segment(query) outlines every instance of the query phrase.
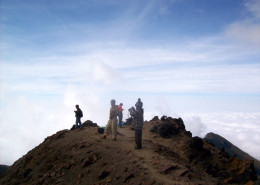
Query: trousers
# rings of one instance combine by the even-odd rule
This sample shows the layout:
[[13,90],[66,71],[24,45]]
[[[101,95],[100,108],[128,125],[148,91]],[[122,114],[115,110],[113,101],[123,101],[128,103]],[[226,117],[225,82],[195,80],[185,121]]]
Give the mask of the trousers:
[[117,118],[113,118],[109,120],[106,126],[105,133],[107,135],[109,135],[111,132],[114,140],[115,139],[117,138]]
[[136,147],[139,149],[143,148],[142,147],[142,129],[135,129],[135,137]]
[[75,123],[75,128],[78,128],[78,123],[80,126],[80,128],[82,128],[81,119],[80,117],[76,117],[76,123],[75,121],[76,125]]
[[119,127],[122,127],[122,120],[123,116],[122,112],[119,112]]

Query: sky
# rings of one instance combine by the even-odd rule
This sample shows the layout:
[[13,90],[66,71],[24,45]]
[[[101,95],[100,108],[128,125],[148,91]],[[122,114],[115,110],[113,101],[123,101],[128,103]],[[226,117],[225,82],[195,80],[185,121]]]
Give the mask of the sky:
[[260,0],[156,0],[61,0],[44,0],[40,1],[28,0],[0,0],[0,164],[10,165],[42,142],[47,137],[63,129],[70,129],[75,122],[74,107],[78,103],[84,114],[82,121],[91,120],[101,126],[105,126],[108,119],[111,98],[124,105],[124,119],[129,118],[128,109],[134,105],[138,98],[142,99],[144,106],[144,118],[149,120],[156,116],[164,115],[183,119],[187,130],[191,131],[193,136],[204,137],[209,131],[220,135],[260,161],[260,127]]

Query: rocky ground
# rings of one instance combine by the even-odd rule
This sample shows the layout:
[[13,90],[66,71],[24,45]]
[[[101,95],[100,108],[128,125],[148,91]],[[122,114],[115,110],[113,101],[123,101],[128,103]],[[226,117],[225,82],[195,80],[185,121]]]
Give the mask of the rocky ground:
[[128,125],[118,129],[119,134],[117,141],[113,141],[111,135],[105,139],[101,139],[103,134],[98,134],[96,125],[86,124],[82,129],[62,130],[51,136],[46,138],[45,141],[18,160],[11,166],[0,180],[0,184],[89,184],[93,185],[110,184],[116,185],[127,184],[131,184],[135,185],[144,184],[188,185],[242,184],[252,185],[257,183],[254,169],[252,161],[246,160],[241,160],[229,155],[204,141],[200,138],[191,136],[191,133],[185,130],[185,126],[181,119],[164,118],[160,120],[156,117],[149,122],[145,122],[143,133],[143,150],[134,150],[134,132]]
[[254,161],[254,165],[256,172],[258,176],[259,179],[260,177],[260,161],[251,156],[247,153],[240,149],[236,146],[230,142],[226,139],[221,136],[218,135],[214,133],[208,133],[203,139],[209,143],[213,144],[216,147],[220,149],[224,149],[229,155],[236,155],[237,158],[242,159],[248,160],[252,160]]

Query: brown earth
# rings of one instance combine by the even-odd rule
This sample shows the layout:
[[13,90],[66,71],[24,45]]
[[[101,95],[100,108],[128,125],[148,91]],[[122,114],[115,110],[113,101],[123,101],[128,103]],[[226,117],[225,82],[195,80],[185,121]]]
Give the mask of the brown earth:
[[[252,161],[246,160],[241,160],[227,154],[197,137],[192,138],[190,132],[185,131],[185,126],[181,119],[166,118],[162,121],[157,119],[149,122],[145,122],[143,133],[143,150],[135,150],[134,133],[129,126],[123,126],[123,128],[118,128],[119,135],[117,141],[113,141],[111,135],[105,139],[101,139],[102,135],[97,133],[97,127],[83,127],[83,129],[63,130],[45,139],[45,141],[18,160],[11,166],[0,180],[0,184],[88,184],[111,184],[115,185],[128,184],[138,185],[141,184],[191,185],[240,184],[252,185],[256,183],[256,177]],[[149,132],[155,125],[158,127],[157,131]]]

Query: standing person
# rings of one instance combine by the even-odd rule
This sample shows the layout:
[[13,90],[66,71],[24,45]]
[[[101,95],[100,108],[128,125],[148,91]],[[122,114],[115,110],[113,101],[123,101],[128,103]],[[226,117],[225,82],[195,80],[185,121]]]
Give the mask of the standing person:
[[83,113],[81,109],[80,110],[79,105],[77,105],[75,106],[77,110],[73,112],[75,112],[76,121],[75,128],[78,128],[78,123],[80,125],[80,129],[82,129],[81,118],[82,116],[83,118]]
[[125,109],[122,108],[123,104],[124,103],[120,103],[119,107],[118,105],[119,113],[119,127],[122,128],[122,123],[123,113],[121,112]]
[[112,132],[114,142],[115,140],[116,142],[117,136],[117,116],[119,116],[119,112],[118,107],[115,103],[117,102],[113,99],[112,101],[111,99],[111,105],[109,117],[109,120],[106,126],[104,137],[105,140],[106,136],[107,135],[108,135]]
[[133,111],[132,115],[134,119],[135,136],[135,139],[136,145],[135,149],[141,149],[142,147],[142,132],[144,120],[143,117],[143,112],[144,112],[142,107],[143,105],[143,104],[140,99],[141,98],[139,98],[137,103],[135,104],[136,108],[135,110],[133,107]]

